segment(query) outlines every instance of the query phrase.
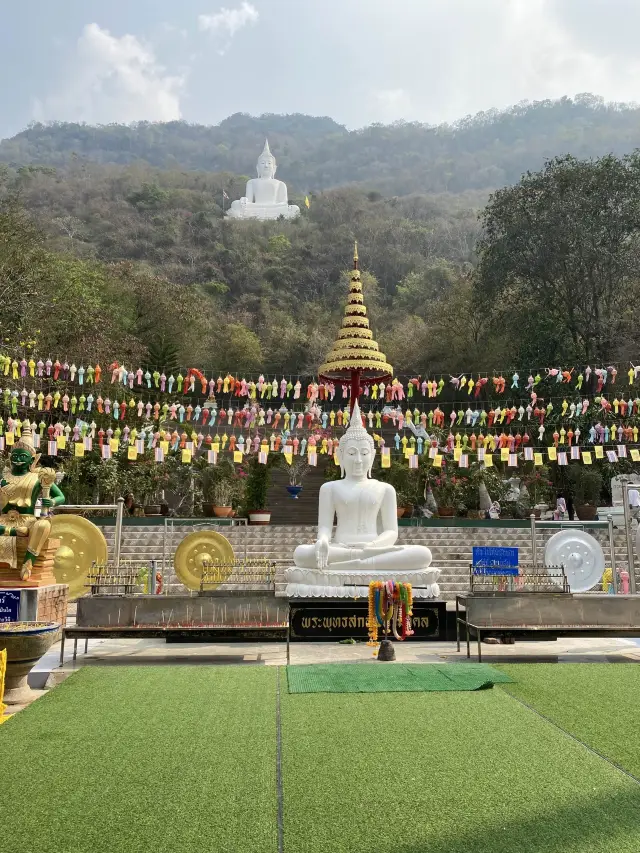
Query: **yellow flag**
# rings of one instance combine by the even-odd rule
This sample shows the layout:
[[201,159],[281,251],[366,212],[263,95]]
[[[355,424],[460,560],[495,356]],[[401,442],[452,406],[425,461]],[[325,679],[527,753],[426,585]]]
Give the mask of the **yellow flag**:
[[534,452],[534,465],[537,466],[542,466],[543,464],[543,457],[542,453],[538,452]]
[[57,444],[57,449],[62,450],[66,449],[66,437],[61,435],[62,436],[58,436],[56,440]]
[[189,449],[185,448],[183,449],[182,450],[182,456],[181,454],[182,463],[189,464],[192,460],[192,451]]
[[414,456],[414,449],[409,447],[407,448],[406,448],[404,453],[405,457],[406,458],[410,458],[413,454]]
[[75,457],[84,457],[84,443],[82,442],[76,442],[74,446],[74,449]]
[[595,445],[595,455],[596,459],[603,459],[604,457],[604,450],[602,446],[600,445]]
[[457,447],[459,448],[454,448],[454,453],[453,458],[454,462],[459,462],[461,458],[462,452],[462,448]]
[[340,461],[337,453],[338,452],[334,453],[334,462],[336,466],[338,466],[340,465]]
[[305,202],[304,202],[306,207],[309,208],[310,206],[310,202],[308,196],[305,196]]
[[292,464],[293,454],[291,453],[283,453],[284,457],[287,463],[290,465]]
[[391,466],[391,459],[389,455],[382,455],[381,458],[381,467],[384,468],[390,468]]
[[548,457],[550,461],[556,461],[557,459],[557,448],[554,446],[548,448]]
[[443,458],[441,454],[436,454],[433,459],[433,466],[437,468],[441,468],[442,464]]
[[634,448],[630,450],[630,452],[631,458],[633,462],[640,462],[640,451]]
[[119,439],[112,438],[109,443],[110,448],[112,453],[117,453],[119,449]]
[[488,453],[485,453],[484,459],[484,463],[485,467],[492,467],[493,465],[493,458],[492,454]]
[[137,448],[134,446],[130,446],[128,447],[127,456],[128,460],[136,460],[138,455]]
[[160,441],[159,446],[160,448],[165,454],[169,452],[169,442],[167,441]]
[[592,459],[591,452],[587,451],[583,451],[582,454],[582,460],[584,465],[591,465],[592,463]]
[[14,432],[7,432],[5,435],[5,442],[7,446],[10,446],[14,445],[14,440],[15,436]]
[[500,449],[500,457],[501,461],[508,461],[509,457],[509,449],[505,447],[504,447]]
[[241,451],[234,451],[233,458],[234,463],[242,463],[243,459],[243,455]]

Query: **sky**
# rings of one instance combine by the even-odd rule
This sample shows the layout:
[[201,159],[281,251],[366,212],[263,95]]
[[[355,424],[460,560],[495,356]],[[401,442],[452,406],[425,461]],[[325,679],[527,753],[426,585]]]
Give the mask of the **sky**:
[[3,0],[0,21],[0,138],[13,135],[34,121],[81,121],[92,123],[183,120],[214,125],[232,113],[295,113],[329,116],[350,128],[399,120],[444,123],[491,108],[505,108],[516,103],[590,92],[611,101],[640,101],[640,0],[222,0]]

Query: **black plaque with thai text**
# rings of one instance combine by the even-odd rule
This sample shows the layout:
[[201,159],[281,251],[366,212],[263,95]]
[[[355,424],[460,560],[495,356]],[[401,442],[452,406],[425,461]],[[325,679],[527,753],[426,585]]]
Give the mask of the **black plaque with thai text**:
[[[368,614],[368,603],[366,599],[351,599],[325,600],[312,599],[291,601],[291,640],[326,641],[347,639],[364,640],[368,638],[367,618]],[[414,634],[406,639],[424,641],[445,639],[446,603],[442,601],[419,601],[414,601],[412,624]],[[383,637],[380,631],[379,638]]]

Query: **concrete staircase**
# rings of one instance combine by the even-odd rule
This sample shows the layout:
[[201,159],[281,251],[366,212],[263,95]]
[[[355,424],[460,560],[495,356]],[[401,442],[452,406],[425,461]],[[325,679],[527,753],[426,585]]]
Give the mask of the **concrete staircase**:
[[[204,521],[196,526],[176,523],[168,525],[166,539],[163,527],[137,526],[124,526],[121,553],[122,560],[157,561],[158,568],[162,567],[164,541],[165,573],[168,593],[185,591],[173,571],[173,556],[178,545],[184,537],[195,530],[212,529],[222,533],[231,543],[237,558],[265,558],[277,562],[276,590],[282,590],[284,568],[292,564],[292,555],[296,545],[315,541],[316,525],[297,525],[275,524],[265,527],[225,527]],[[527,528],[493,527],[400,527],[399,542],[405,544],[419,544],[429,547],[433,556],[432,564],[442,570],[440,584],[442,597],[449,600],[468,589],[469,568],[473,546],[519,547],[520,564],[531,563],[531,534]],[[615,529],[616,562],[619,568],[627,566],[627,553],[623,530]],[[538,561],[542,561],[546,541],[555,531],[545,529],[537,534],[536,546]],[[600,542],[604,551],[606,565],[611,565],[607,530],[597,530],[592,533]],[[114,533],[113,527],[104,529],[112,554]]]

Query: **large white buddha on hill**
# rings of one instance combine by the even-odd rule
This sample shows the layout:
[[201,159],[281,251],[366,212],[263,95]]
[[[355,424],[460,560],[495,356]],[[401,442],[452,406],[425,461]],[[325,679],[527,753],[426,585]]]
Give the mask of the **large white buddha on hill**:
[[[316,542],[308,545],[299,545],[294,552],[295,567],[286,570],[287,594],[292,597],[347,597],[366,595],[368,584],[375,580],[394,580],[413,584],[416,599],[439,596],[438,578],[441,570],[430,568],[431,553],[427,547],[419,545],[398,545],[396,490],[389,484],[370,478],[375,452],[374,441],[363,426],[359,407],[356,401],[348,430],[340,439],[338,453],[344,479],[323,483],[319,493],[318,536]],[[338,522],[332,537],[334,515]]]
[[232,218],[267,220],[282,217],[289,219],[300,215],[300,210],[298,206],[288,204],[288,194],[286,184],[281,181],[275,179],[276,161],[269,148],[268,140],[265,140],[265,145],[257,164],[257,178],[248,180],[246,187],[246,195],[239,200],[233,201],[227,215]]

